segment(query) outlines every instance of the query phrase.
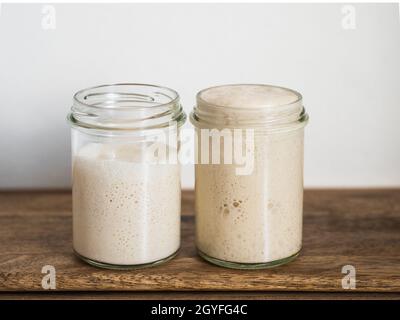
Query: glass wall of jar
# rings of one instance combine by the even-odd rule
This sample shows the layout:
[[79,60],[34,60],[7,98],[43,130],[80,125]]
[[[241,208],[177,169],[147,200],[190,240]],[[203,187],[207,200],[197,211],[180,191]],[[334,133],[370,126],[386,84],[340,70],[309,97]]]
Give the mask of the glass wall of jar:
[[179,129],[185,121],[186,117],[182,109],[177,92],[168,88],[143,84],[117,84],[100,86],[82,90],[75,94],[72,108],[68,118],[72,128],[73,223],[73,247],[76,254],[85,261],[99,267],[123,269],[150,266],[169,260],[177,253],[180,245],[180,205],[181,201],[180,168],[177,160]]
[[197,94],[197,104],[191,115],[191,121],[196,128],[198,140],[198,154],[195,175],[196,244],[200,255],[208,261],[225,267],[249,269],[272,267],[286,263],[294,259],[299,254],[302,242],[303,170],[303,145],[304,127],[308,120],[300,94],[292,90],[276,86],[251,84],[212,87],[201,91]]

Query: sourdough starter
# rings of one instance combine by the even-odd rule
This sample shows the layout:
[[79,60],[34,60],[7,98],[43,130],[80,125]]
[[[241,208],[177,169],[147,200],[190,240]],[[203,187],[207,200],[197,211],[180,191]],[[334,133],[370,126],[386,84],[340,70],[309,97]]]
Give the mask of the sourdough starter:
[[[268,133],[255,132],[254,153],[254,169],[251,175],[240,176],[236,174],[234,165],[210,165],[200,164],[196,165],[196,240],[198,249],[210,257],[226,261],[240,263],[266,263],[289,257],[298,253],[301,249],[302,235],[303,173],[303,128],[297,130]],[[246,112],[246,108],[256,108],[263,107],[274,108],[295,102],[298,96],[292,91],[274,87],[254,86],[242,87],[229,86],[212,88],[201,93],[199,97],[211,105],[215,105],[215,113],[226,113],[226,109],[217,106],[233,108],[229,111],[233,113],[235,108],[242,108],[241,112]],[[198,108],[202,107],[199,101]]]
[[178,250],[180,243],[180,183],[179,166],[175,164],[150,164],[142,162],[143,152],[136,145],[106,144],[98,144],[92,143],[81,148],[73,158],[73,241],[75,251],[82,256],[95,261],[116,265],[133,265],[150,263],[168,257]]

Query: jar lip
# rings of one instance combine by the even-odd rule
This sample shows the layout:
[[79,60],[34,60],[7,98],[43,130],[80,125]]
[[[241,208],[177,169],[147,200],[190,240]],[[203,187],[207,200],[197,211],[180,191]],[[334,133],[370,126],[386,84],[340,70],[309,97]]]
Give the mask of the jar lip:
[[[101,109],[105,107],[103,107],[88,103],[82,101],[81,96],[92,91],[99,89],[106,88],[110,88],[119,86],[124,87],[143,87],[159,89],[166,91],[168,91],[174,95],[173,99],[171,101],[157,105],[157,107],[161,107],[169,105],[178,103],[180,98],[178,92],[170,88],[164,86],[142,83],[114,83],[112,84],[106,84],[89,87],[80,90],[75,93],[73,97],[73,101],[79,104],[81,104],[87,107],[93,108],[97,108]],[[113,107],[116,109],[120,108],[125,109],[128,107]],[[132,108],[139,109],[138,107],[130,107]],[[107,92],[111,94],[114,92]]]
[[122,130],[127,131],[160,128],[168,126],[174,121],[178,122],[178,126],[182,125],[186,118],[180,102],[179,94],[174,90],[167,87],[152,84],[134,83],[117,83],[95,86],[80,90],[74,94],[71,111],[67,118],[72,126],[89,129],[108,130]]
[[[190,115],[190,120],[194,126],[198,127],[213,128],[251,128],[273,132],[289,131],[303,127],[308,123],[308,116],[302,103],[302,95],[297,91],[284,87],[265,84],[259,84],[243,83],[241,84],[230,84],[211,87],[204,89],[197,93],[196,98],[197,103]],[[209,91],[208,99],[203,96],[206,91]],[[235,89],[235,87],[243,87],[239,89]],[[226,88],[226,90],[217,90]],[[211,91],[217,89],[214,93]]]
[[[297,91],[286,87],[267,84],[253,83],[232,83],[234,84],[229,84],[217,85],[206,88],[199,91],[196,95],[197,105],[199,102],[205,105],[219,108],[234,109],[249,109],[246,107],[241,107],[243,108],[228,106],[220,104],[211,103],[203,99],[201,96],[207,91],[215,89],[233,87],[253,86],[262,87],[266,87],[276,89],[280,89],[291,93],[295,95],[296,99],[290,102],[272,106],[262,106],[256,107],[260,109],[267,108],[271,108],[288,107],[300,103],[303,99],[302,95]],[[257,108],[252,108],[255,109]]]

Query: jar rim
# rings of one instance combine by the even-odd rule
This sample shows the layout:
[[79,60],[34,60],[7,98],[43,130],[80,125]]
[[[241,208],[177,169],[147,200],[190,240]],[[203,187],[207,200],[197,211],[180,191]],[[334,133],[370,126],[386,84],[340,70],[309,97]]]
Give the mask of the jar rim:
[[[89,87],[80,90],[75,93],[73,97],[74,102],[90,107],[97,108],[103,108],[98,106],[91,104],[86,103],[80,99],[80,95],[82,95],[85,93],[93,90],[102,89],[120,86],[126,87],[130,86],[131,87],[139,87],[139,86],[143,87],[154,88],[163,90],[168,91],[174,95],[174,98],[170,101],[163,104],[157,106],[162,106],[166,105],[173,104],[179,101],[179,96],[178,92],[170,88],[163,86],[150,84],[140,83],[114,83],[112,84],[106,84]],[[127,107],[122,107],[125,108]]]
[[80,90],[73,95],[73,105],[67,118],[71,125],[88,129],[109,130],[134,130],[153,129],[168,126],[171,121],[177,121],[179,126],[183,124],[186,118],[181,105],[179,94],[174,90],[167,87],[157,85],[140,83],[117,83],[94,86]]
[[[304,127],[308,121],[308,115],[302,104],[303,97],[299,92],[285,87],[266,84],[244,83],[219,85],[203,89],[197,93],[196,98],[197,103],[190,115],[190,120],[195,127],[214,128],[251,128],[273,132],[290,131],[295,129]],[[214,95],[209,96],[210,100],[204,99],[204,93],[208,92],[210,93],[215,89]],[[241,98],[241,94],[248,95],[249,102],[248,104]],[[234,98],[240,97],[238,103]],[[261,88],[261,94],[257,89]],[[256,99],[256,103],[251,99]],[[228,90],[220,90],[225,88]]]
[[296,96],[296,100],[291,102],[267,107],[263,106],[259,106],[260,109],[264,108],[268,108],[283,107],[292,105],[300,103],[303,99],[302,95],[297,91],[286,87],[267,84],[247,83],[232,83],[234,84],[229,84],[217,85],[202,89],[196,94],[196,98],[197,102],[201,101],[200,102],[206,105],[222,108],[233,109],[249,109],[246,107],[240,108],[236,107],[228,106],[220,104],[211,103],[205,100],[201,97],[206,91],[223,88],[234,87],[252,86],[265,87],[269,88],[278,89],[292,93]]

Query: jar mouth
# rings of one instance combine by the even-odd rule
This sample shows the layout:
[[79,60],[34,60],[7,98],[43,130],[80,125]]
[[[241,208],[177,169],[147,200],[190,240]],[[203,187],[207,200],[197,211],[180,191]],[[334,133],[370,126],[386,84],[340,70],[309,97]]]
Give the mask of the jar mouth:
[[102,85],[80,90],[74,95],[72,108],[68,118],[70,125],[85,128],[92,128],[102,130],[125,130],[148,129],[160,128],[169,126],[171,122],[177,121],[178,125],[182,125],[186,118],[181,105],[179,95],[175,90],[165,87],[156,85],[135,83],[121,83],[119,84]]
[[194,108],[190,118],[192,123],[197,127],[236,128],[258,128],[271,131],[291,130],[300,127],[304,127],[308,120],[308,116],[302,104],[302,95],[297,91],[283,87],[265,84],[230,84],[211,87],[202,90],[196,95],[197,104]]

